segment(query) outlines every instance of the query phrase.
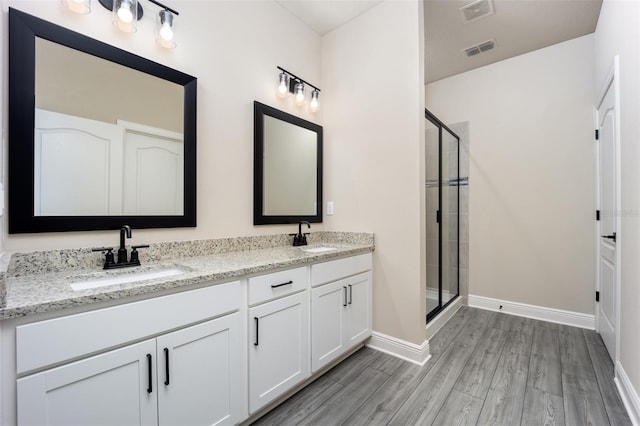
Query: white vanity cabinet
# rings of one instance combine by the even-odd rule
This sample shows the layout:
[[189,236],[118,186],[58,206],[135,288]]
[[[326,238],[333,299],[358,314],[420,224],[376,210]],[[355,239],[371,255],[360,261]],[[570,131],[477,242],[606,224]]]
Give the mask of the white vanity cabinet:
[[372,327],[371,296],[371,254],[361,255],[318,264],[312,266],[311,275],[313,287],[311,291],[311,330],[312,342],[311,365],[312,371],[316,372],[356,345],[362,342],[371,335]]
[[256,305],[249,308],[248,314],[249,326],[249,412],[253,413],[310,376],[309,357],[309,314],[308,267],[303,267],[260,276],[249,279],[249,303]]
[[[130,341],[131,330],[139,336],[152,335],[158,327],[168,330],[199,317],[203,322],[152,338],[22,377],[17,380],[17,413],[19,425],[117,425],[236,424],[242,418],[242,369],[239,354],[241,350],[241,331],[240,312],[230,313],[209,320],[205,319],[238,309],[240,302],[239,281],[178,294],[16,327],[17,359],[28,359],[17,368],[37,368],[56,362],[61,355],[54,350],[42,361],[30,361],[25,351],[41,346],[39,352],[49,352],[46,344],[54,341],[66,346],[69,353],[90,353],[96,340],[103,344]],[[90,329],[104,333],[102,337],[90,337]],[[127,324],[127,318],[136,311],[137,320]]]

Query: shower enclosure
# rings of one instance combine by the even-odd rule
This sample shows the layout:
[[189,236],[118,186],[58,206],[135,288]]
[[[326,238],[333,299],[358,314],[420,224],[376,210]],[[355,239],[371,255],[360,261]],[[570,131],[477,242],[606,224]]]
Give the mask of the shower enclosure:
[[459,144],[460,138],[430,112],[425,109],[426,123],[425,175],[426,265],[426,302],[427,322],[434,317],[459,295],[459,182]]

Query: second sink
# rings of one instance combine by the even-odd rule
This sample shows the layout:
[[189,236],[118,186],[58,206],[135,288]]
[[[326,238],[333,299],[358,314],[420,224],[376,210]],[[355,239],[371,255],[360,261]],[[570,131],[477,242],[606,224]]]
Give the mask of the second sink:
[[313,247],[315,248],[311,248],[303,249],[303,251],[310,253],[319,253],[336,250],[335,248],[329,247]]

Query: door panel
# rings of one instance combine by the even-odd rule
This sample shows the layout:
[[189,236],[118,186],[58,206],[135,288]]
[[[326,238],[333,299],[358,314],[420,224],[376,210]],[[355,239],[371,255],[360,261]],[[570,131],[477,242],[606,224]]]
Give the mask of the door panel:
[[151,362],[151,371],[155,372],[155,340],[148,340],[143,342],[39,373],[17,380],[18,424],[23,425],[151,425],[157,424],[157,407],[155,374],[149,375],[149,362]]
[[203,425],[234,424],[239,420],[241,393],[240,384],[241,368],[238,354],[241,350],[240,341],[240,313],[235,313],[157,338],[159,425]]
[[309,358],[309,305],[308,292],[305,291],[254,307],[249,310],[250,329],[249,354],[249,410],[253,413],[310,375]]
[[618,250],[616,233],[617,227],[617,208],[618,202],[616,198],[618,193],[617,184],[617,167],[615,91],[615,85],[611,83],[598,109],[598,154],[599,162],[598,167],[600,220],[598,224],[599,247],[598,286],[600,293],[600,301],[597,306],[598,330],[612,359],[616,360],[616,328],[618,288],[617,277],[617,263]]

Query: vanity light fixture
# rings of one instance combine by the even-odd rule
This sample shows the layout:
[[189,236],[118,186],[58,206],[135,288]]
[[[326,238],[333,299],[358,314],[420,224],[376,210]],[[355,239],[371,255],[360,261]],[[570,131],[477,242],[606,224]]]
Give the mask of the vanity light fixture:
[[157,17],[156,34],[157,32],[156,40],[159,45],[166,48],[176,48],[175,34],[176,16],[180,14],[173,9],[167,7],[154,0],[148,0],[164,9],[158,13]]
[[311,99],[309,107],[311,112],[315,112],[318,110],[319,104],[318,100],[319,94],[319,93],[318,89],[314,89],[311,94]]
[[317,112],[319,105],[318,101],[320,89],[279,66],[276,68],[280,70],[279,78],[278,93],[277,91],[278,97],[284,98],[288,92],[295,95],[295,102],[297,106],[302,106],[305,102],[305,84],[309,86],[313,89],[311,93],[311,100],[309,104],[309,108],[311,112]]
[[305,98],[304,91],[304,83],[300,82],[299,82],[295,84],[295,93],[296,105],[301,106],[302,106]]
[[137,21],[143,17],[143,9],[140,3],[136,0],[99,0],[100,4],[107,9],[112,11],[112,21],[113,25],[122,31],[128,33],[133,33],[137,31]]
[[279,75],[278,97],[283,98],[288,94],[289,90],[289,76],[285,72],[281,72]]
[[[137,21],[141,19],[143,15],[143,10],[142,6],[138,0],[99,0],[100,4],[107,9],[112,11],[112,21],[114,25],[123,32],[132,33],[137,31]],[[156,40],[159,45],[166,48],[176,48],[175,35],[175,30],[176,16],[180,14],[175,10],[168,7],[155,0],[148,0],[152,3],[163,8],[157,15],[156,34]],[[85,2],[90,4],[90,0],[63,0],[71,10],[69,3],[76,3]]]
[[91,12],[91,0],[62,0],[63,3],[70,11],[81,14],[87,14]]

